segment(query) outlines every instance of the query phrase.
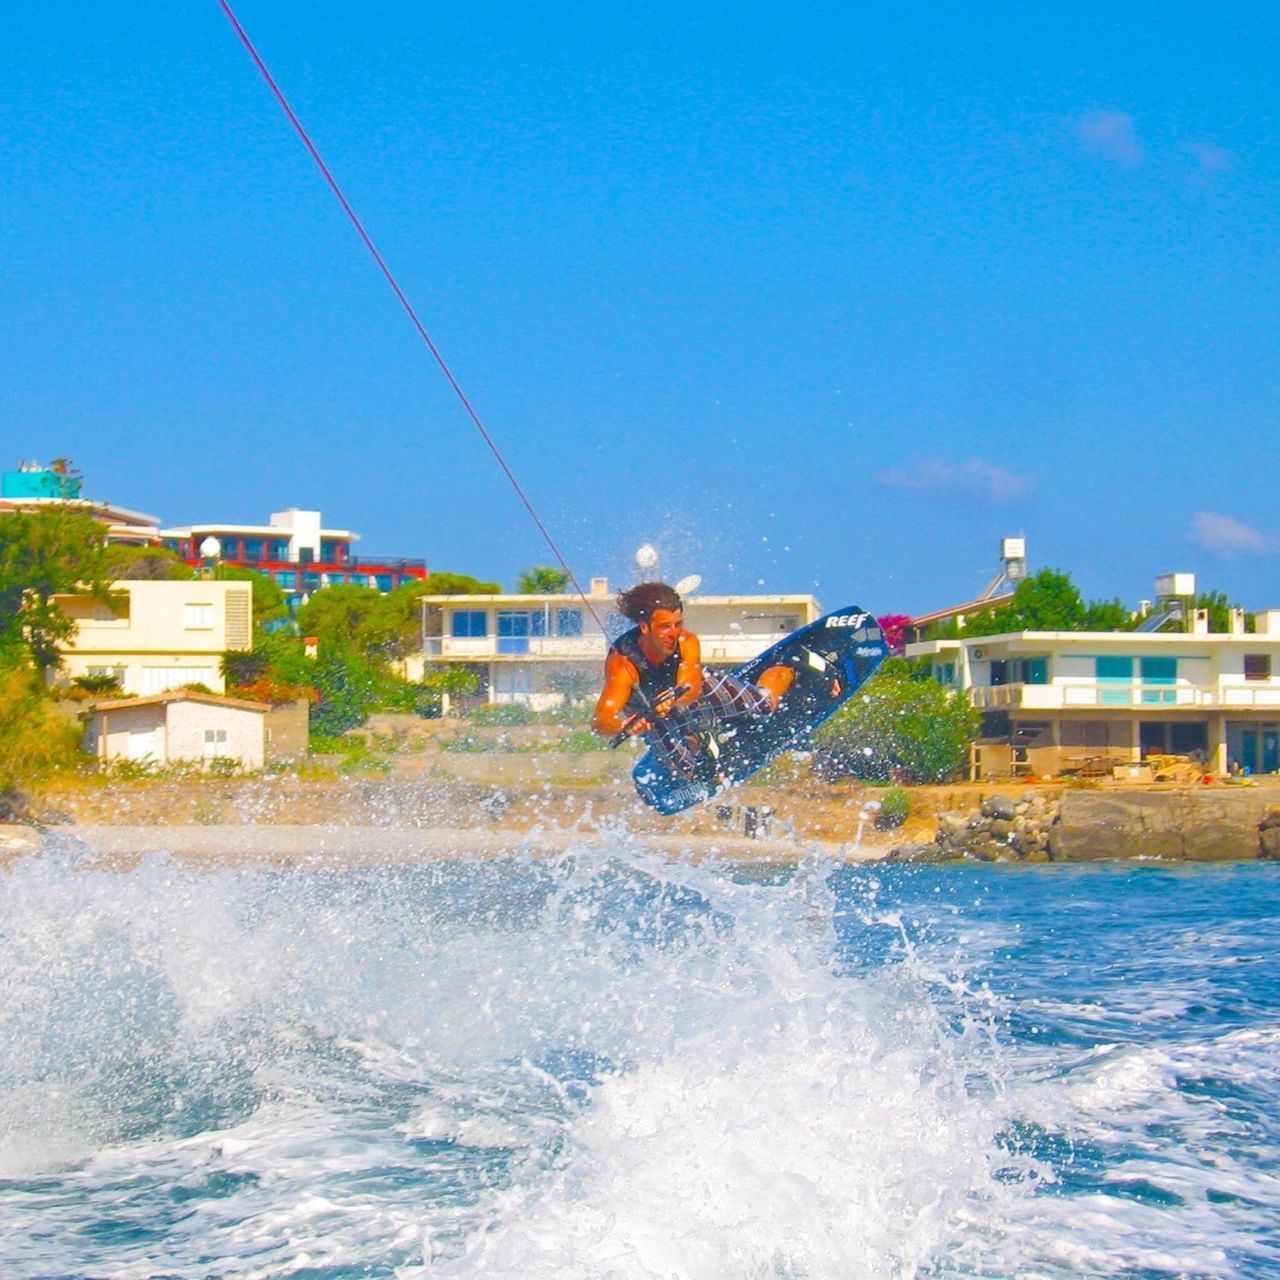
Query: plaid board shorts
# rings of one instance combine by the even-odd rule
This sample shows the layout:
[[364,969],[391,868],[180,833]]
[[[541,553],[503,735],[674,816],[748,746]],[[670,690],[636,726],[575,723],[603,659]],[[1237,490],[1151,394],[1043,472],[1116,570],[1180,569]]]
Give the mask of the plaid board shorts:
[[694,703],[678,708],[665,718],[663,723],[670,731],[661,735],[653,734],[649,739],[655,758],[679,776],[691,776],[695,770],[699,753],[698,735],[712,723],[764,717],[774,709],[772,699],[762,688],[740,681],[728,672],[711,669],[703,671],[703,686],[700,696]]

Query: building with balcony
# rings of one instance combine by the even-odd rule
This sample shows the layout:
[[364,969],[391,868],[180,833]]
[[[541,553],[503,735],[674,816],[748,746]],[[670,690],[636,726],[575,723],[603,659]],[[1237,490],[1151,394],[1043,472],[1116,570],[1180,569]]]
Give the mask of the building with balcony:
[[1189,630],[1112,632],[1023,632],[909,643],[906,656],[928,658],[935,678],[971,699],[984,716],[984,730],[973,756],[973,778],[1026,775],[1050,776],[1066,771],[1107,774],[1117,765],[1170,756],[1188,756],[1222,775],[1236,768],[1257,774],[1280,771],[1280,610],[1256,614],[1254,632],[1246,633],[1243,612],[1233,611],[1229,633],[1209,633],[1207,614],[1193,610],[1188,615]]
[[[561,704],[571,691],[598,693],[609,641],[633,625],[617,614],[607,579],[593,577],[587,601],[575,594],[539,595],[501,594],[471,595],[424,595],[418,599],[423,613],[423,654],[408,667],[411,678],[420,676],[422,664],[467,663],[483,671],[486,699],[491,703],[522,703],[538,710]],[[818,602],[812,595],[689,596],[684,599],[685,626],[699,636],[704,664],[734,667],[752,658],[790,632],[820,617]]]
[[50,506],[64,506],[92,516],[103,525],[109,542],[130,545],[151,545],[159,540],[159,518],[82,496],[82,478],[62,459],[46,466],[38,462],[21,462],[16,470],[7,471],[0,475],[0,516],[17,511],[34,511]]
[[62,664],[55,677],[68,683],[78,677],[111,677],[124,693],[146,696],[197,683],[218,694],[226,689],[220,661],[224,652],[249,650],[252,642],[251,589],[249,582],[141,580],[113,582],[107,601],[81,595],[55,596],[56,605],[75,623],[75,631],[61,651]]
[[271,514],[267,525],[207,523],[158,530],[159,540],[191,566],[200,566],[207,561],[202,549],[207,539],[214,539],[218,549],[211,559],[221,564],[257,570],[275,579],[293,604],[325,586],[348,584],[371,587],[386,593],[406,582],[426,578],[428,570],[424,559],[354,556],[351,548],[360,537],[354,531],[322,528],[321,513],[293,508]]

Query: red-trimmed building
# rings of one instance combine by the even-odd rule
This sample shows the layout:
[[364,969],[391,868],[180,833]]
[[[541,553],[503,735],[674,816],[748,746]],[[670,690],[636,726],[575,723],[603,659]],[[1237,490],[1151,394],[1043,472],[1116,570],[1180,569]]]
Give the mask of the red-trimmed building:
[[[360,536],[352,531],[322,528],[320,512],[291,509],[271,514],[267,526],[209,523],[163,529],[157,534],[164,545],[178,554],[188,564],[197,567],[208,562],[252,569],[272,577],[294,602],[326,586],[349,584],[372,587],[386,593],[406,582],[426,578],[428,571],[425,559],[354,556],[352,546]],[[217,551],[210,557],[204,556],[203,546],[210,537],[217,542]]]

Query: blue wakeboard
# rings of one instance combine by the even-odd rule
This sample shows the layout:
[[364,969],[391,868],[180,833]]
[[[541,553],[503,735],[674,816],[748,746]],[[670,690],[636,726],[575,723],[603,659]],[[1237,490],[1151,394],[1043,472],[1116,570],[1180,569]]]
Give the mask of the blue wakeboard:
[[650,748],[635,766],[632,776],[641,801],[663,814],[672,815],[711,798],[728,787],[745,780],[783,752],[805,746],[811,734],[867,681],[887,655],[887,647],[875,617],[853,605],[829,614],[797,630],[732,673],[741,683],[753,683],[766,668],[785,664],[795,671],[795,681],[772,714],[733,722],[709,721],[696,726],[700,747],[692,776],[677,774]]

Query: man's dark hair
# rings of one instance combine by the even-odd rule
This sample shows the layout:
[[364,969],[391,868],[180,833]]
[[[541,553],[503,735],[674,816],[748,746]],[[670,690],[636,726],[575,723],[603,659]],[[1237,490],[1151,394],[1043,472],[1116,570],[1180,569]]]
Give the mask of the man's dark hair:
[[669,585],[659,582],[649,582],[640,584],[619,594],[616,602],[618,610],[622,615],[635,622],[648,622],[655,610],[680,611],[683,607],[680,595]]

